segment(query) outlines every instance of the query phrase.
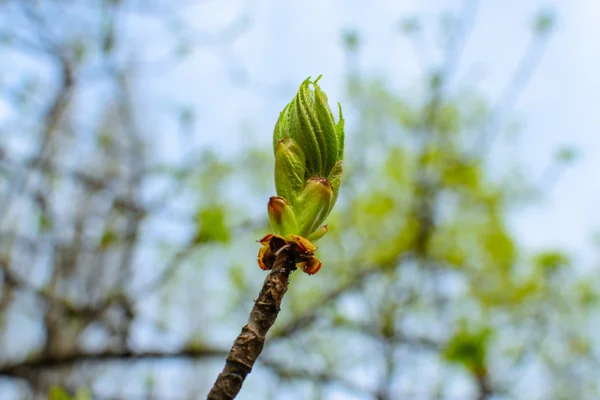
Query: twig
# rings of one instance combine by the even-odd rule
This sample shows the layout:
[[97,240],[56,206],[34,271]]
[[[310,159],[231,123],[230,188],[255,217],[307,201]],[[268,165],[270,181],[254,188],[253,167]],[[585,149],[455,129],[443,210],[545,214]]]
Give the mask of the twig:
[[277,254],[272,270],[266,278],[259,295],[250,314],[248,324],[243,327],[241,332],[235,341],[227,358],[225,366],[215,382],[207,398],[209,400],[227,400],[234,399],[239,392],[246,377],[250,373],[252,368],[263,348],[267,332],[274,323],[280,310],[281,302],[288,288],[290,274],[296,269],[295,253],[288,248],[282,248]]

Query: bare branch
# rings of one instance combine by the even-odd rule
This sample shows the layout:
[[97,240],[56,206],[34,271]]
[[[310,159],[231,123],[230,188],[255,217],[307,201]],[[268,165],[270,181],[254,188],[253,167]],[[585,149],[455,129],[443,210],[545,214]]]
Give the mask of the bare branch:
[[62,355],[34,357],[25,360],[21,362],[4,365],[0,365],[0,376],[19,378],[30,380],[30,378],[46,370],[71,367],[75,365],[84,363],[93,364],[111,362],[125,362],[158,361],[173,359],[185,359],[198,360],[202,359],[222,357],[226,355],[227,351],[223,349],[211,348],[186,348],[181,350],[170,352],[155,351],[141,352],[136,352],[131,350],[119,351],[108,351],[96,353],[77,353]]

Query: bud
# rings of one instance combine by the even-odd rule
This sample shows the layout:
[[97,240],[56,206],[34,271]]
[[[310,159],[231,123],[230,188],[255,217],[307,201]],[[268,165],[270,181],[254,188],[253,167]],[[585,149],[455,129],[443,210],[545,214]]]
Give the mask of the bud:
[[297,235],[291,234],[284,237],[276,234],[269,234],[257,241],[263,245],[259,250],[257,260],[259,267],[263,270],[272,270],[275,264],[277,255],[282,249],[287,248],[293,254],[296,264],[295,266],[310,275],[316,274],[321,269],[321,262],[313,255],[317,248],[312,242],[305,238]]
[[326,95],[318,85],[319,77],[313,82],[309,78],[302,83],[295,97],[281,112],[275,127],[273,137],[273,146],[275,157],[275,183],[277,196],[270,198],[268,205],[268,214],[274,233],[266,236],[261,241],[263,248],[259,251],[258,262],[262,269],[270,269],[274,261],[276,250],[286,243],[296,258],[297,267],[309,274],[317,273],[321,267],[320,261],[314,257],[315,246],[312,242],[317,241],[327,233],[327,225],[320,226],[331,211],[337,199],[342,177],[342,164],[344,149],[344,122],[341,107],[338,103],[339,119],[336,123]]
[[321,268],[322,264],[318,259],[313,257],[309,259],[298,264],[298,267],[302,269],[302,271],[310,275],[313,275],[317,273]]
[[301,257],[308,258],[312,258],[317,248],[312,242],[305,238],[301,236],[292,234],[288,236],[289,238],[288,240],[294,242],[298,248],[297,254]]
[[298,224],[292,207],[291,207],[284,198],[274,196],[270,198],[268,205],[268,214],[271,225],[276,234],[282,235],[286,235],[294,233],[298,231]]
[[276,258],[276,254],[280,249],[288,244],[288,240],[278,235],[268,234],[261,239],[257,241],[263,245],[259,250],[257,259],[259,267],[263,270],[271,270]]
[[259,250],[257,260],[259,267],[263,270],[268,270],[272,269],[272,266],[275,260],[275,255],[271,251],[268,245],[263,245]]
[[[312,83],[309,78],[302,83],[295,98],[287,105],[281,113],[274,130],[274,150],[277,154],[278,143],[283,139],[291,138],[299,145],[306,157],[306,169],[307,177],[327,177],[335,164],[343,158],[344,142],[344,123],[341,108],[338,104],[340,122],[336,124],[325,93],[320,89],[318,83],[320,76]],[[310,89],[310,85],[314,87],[314,91]]]
[[316,230],[325,219],[329,213],[332,207],[334,196],[334,192],[332,186],[326,178],[311,178],[306,184],[297,201],[299,235],[306,237]]
[[289,138],[284,138],[277,143],[275,154],[275,185],[277,195],[291,202],[293,202],[298,192],[304,187],[305,173],[305,156],[303,151],[293,139]]
[[314,242],[318,241],[321,238],[328,232],[328,225],[323,225],[316,230],[309,234],[307,238],[309,241]]
[[328,180],[331,185],[333,189],[334,195],[331,207],[332,209],[335,204],[339,193],[339,189],[341,185],[341,181],[343,172],[343,160],[339,160],[334,166],[330,172],[329,177],[328,175]]

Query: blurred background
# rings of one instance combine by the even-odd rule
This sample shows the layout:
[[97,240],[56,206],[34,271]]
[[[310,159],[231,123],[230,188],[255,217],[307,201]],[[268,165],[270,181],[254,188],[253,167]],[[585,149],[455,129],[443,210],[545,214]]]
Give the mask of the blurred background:
[[344,184],[318,255],[324,266],[318,275],[294,274],[280,314],[257,364],[237,399],[377,399],[600,399],[599,294],[599,160],[594,151],[600,144],[600,5],[596,0],[330,1],[2,0],[0,4],[0,399],[200,399],[206,396],[249,312],[266,274],[256,266],[257,240],[269,231],[265,203],[274,192],[272,130],[280,112],[304,79],[324,74],[320,82],[332,105],[342,103],[347,128]]

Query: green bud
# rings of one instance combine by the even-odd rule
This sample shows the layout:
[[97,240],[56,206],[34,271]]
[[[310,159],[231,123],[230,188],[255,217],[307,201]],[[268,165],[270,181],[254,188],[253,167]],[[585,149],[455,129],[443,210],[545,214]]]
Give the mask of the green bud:
[[337,127],[332,113],[329,107],[326,94],[322,91],[317,83],[320,77],[314,83],[314,111],[315,120],[314,124],[317,130],[316,134],[322,154],[323,164],[322,176],[326,176],[338,160],[338,142]]
[[284,107],[284,108],[279,117],[277,121],[274,129],[273,140],[273,147],[275,154],[277,151],[277,146],[280,141],[291,136],[290,132],[289,115],[288,108],[289,110],[289,104]]
[[311,178],[306,184],[297,201],[299,231],[301,236],[307,237],[318,228],[319,225],[325,220],[331,209],[334,197],[334,192],[332,186],[326,178]]
[[328,177],[328,181],[329,181],[333,189],[334,195],[331,207],[332,209],[335,204],[339,193],[339,189],[341,185],[341,181],[343,172],[343,160],[340,160],[335,164]]
[[305,156],[302,150],[292,138],[284,138],[277,143],[275,154],[275,185],[277,195],[293,203],[297,195],[302,189],[304,185],[305,163]]
[[336,126],[336,131],[338,142],[338,147],[337,160],[339,161],[343,160],[344,151],[345,137],[344,129],[345,121],[343,117],[341,104],[338,103],[339,120]]
[[[318,85],[319,78],[312,83],[309,78],[302,83],[297,94],[281,113],[274,130],[274,150],[277,154],[278,143],[283,139],[290,137],[299,145],[306,157],[306,177],[327,177],[335,164],[343,158],[344,138],[344,123],[341,111],[341,106],[338,105],[339,111],[339,122],[336,124],[325,94]],[[312,84],[314,91],[310,88]]]
[[270,198],[268,205],[268,214],[271,225],[276,234],[282,235],[295,234],[298,230],[298,226],[295,214],[291,206],[287,202],[286,200],[281,197],[274,197],[276,196]]
[[[337,199],[342,177],[342,165],[344,150],[344,122],[341,107],[338,103],[339,116],[337,124],[329,106],[327,97],[318,84],[320,77],[313,81],[307,79],[301,84],[296,95],[280,114],[273,133],[273,146],[275,157],[275,184],[277,197],[271,197],[268,207],[270,221],[275,234],[284,236],[295,235],[309,243],[318,240],[326,234],[327,226],[320,226],[331,211]],[[268,254],[266,253],[259,257],[264,264]],[[309,271],[317,271],[316,263],[310,266]]]
[[308,235],[307,239],[312,242],[315,242],[322,238],[328,231],[328,225],[323,225]]
[[301,86],[296,96],[290,105],[290,121],[289,121],[291,137],[296,140],[305,151],[307,159],[307,170],[310,176],[322,175],[322,171],[324,168],[324,159],[326,156],[322,154],[322,147],[323,139],[318,137],[319,131],[316,116],[314,113],[314,106],[313,95],[309,88],[309,78]]

